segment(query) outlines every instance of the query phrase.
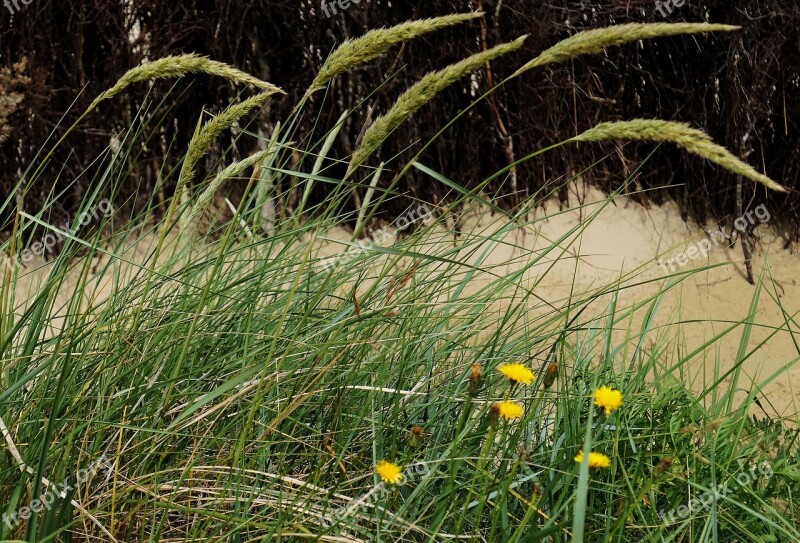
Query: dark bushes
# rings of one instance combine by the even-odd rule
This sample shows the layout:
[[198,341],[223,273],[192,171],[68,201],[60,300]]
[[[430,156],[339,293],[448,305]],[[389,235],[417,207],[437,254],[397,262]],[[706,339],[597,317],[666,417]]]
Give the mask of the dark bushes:
[[[565,8],[534,2],[432,0],[426,3],[366,1],[330,18],[299,0],[228,2],[219,0],[139,1],[126,8],[117,0],[78,0],[71,3],[37,0],[12,17],[4,10],[0,22],[0,68],[27,56],[30,84],[16,90],[25,94],[20,108],[9,119],[12,129],[0,149],[0,188],[8,199],[20,175],[70,106],[67,121],[75,118],[95,96],[141,60],[182,52],[197,52],[231,64],[284,88],[290,95],[273,103],[260,120],[266,133],[287,114],[305,90],[329,51],[344,38],[361,34],[367,29],[411,19],[479,8],[487,13],[484,20],[429,35],[393,50],[382,59],[334,80],[328,93],[315,95],[300,133],[307,134],[316,121],[331,127],[344,108],[355,108],[370,93],[378,89],[369,103],[382,113],[402,91],[428,71],[526,32],[531,35],[524,52],[498,60],[477,79],[483,91],[537,52],[579,29],[636,21],[710,21],[743,25],[742,33],[660,40],[610,51],[605,55],[530,73],[514,81],[462,119],[429,149],[422,161],[466,186],[545,145],[571,136],[602,120],[656,117],[693,123],[773,178],[791,188],[797,187],[800,165],[800,8],[794,0],[727,0],[691,1],[663,19],[652,0],[567,2]],[[671,148],[656,149],[629,189],[647,188],[649,199],[676,198],[686,215],[700,220],[731,215],[765,202],[795,240],[800,232],[799,200],[795,191],[787,195],[769,194],[748,181],[741,184],[729,174]],[[64,213],[72,212],[88,187],[79,175],[106,146],[114,133],[124,130],[147,95],[157,103],[170,89],[169,82],[149,89],[143,84],[101,106],[55,156],[36,188],[26,196],[25,207],[35,211],[53,188],[70,187],[58,201]],[[187,143],[202,108],[220,108],[238,91],[221,81],[197,77],[190,89],[166,100],[172,109],[157,138],[131,162],[130,194],[150,194],[156,185],[156,172],[174,165]],[[649,145],[572,147],[568,152],[549,154],[519,167],[517,191],[530,194],[545,184],[609,155],[589,177],[605,190],[616,189],[653,147]],[[373,161],[392,157],[414,141],[425,140],[470,101],[468,80],[454,86],[397,130]],[[343,158],[351,153],[368,111],[361,107],[349,121],[330,156]],[[443,189],[411,172],[400,188],[410,197],[441,198]],[[407,207],[408,201],[393,199],[385,211],[394,215]],[[506,180],[492,189],[508,197],[513,186]],[[512,206],[517,198],[499,198],[500,205]],[[325,187],[320,184],[315,199],[323,198]]]

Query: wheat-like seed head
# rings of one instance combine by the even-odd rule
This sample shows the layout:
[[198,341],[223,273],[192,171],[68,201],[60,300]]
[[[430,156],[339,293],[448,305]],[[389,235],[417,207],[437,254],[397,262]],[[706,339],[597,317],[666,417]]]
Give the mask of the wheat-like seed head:
[[571,141],[588,142],[620,140],[628,140],[658,142],[671,142],[689,152],[702,157],[734,173],[756,181],[775,191],[786,192],[784,187],[756,170],[736,157],[725,148],[717,144],[704,132],[682,123],[660,120],[637,119],[628,121],[602,123],[571,139]]
[[198,198],[196,202],[187,215],[186,223],[191,223],[206,207],[211,201],[214,195],[226,180],[238,176],[248,168],[260,162],[276,151],[271,146],[267,149],[256,153],[240,161],[232,163],[220,172],[208,185]]
[[177,186],[182,187],[193,178],[195,165],[211,146],[215,138],[219,136],[223,131],[229,128],[239,119],[255,109],[263,106],[266,102],[276,91],[271,90],[246,99],[239,103],[229,107],[197,130],[189,143],[186,155],[183,162],[179,177]]
[[582,55],[599,53],[606,47],[618,46],[630,42],[647,39],[685,34],[690,34],[719,31],[732,31],[737,30],[741,27],[721,24],[695,23],[631,23],[583,31],[561,41],[521,67],[511,76],[514,77],[533,68],[562,61]]
[[473,55],[441,70],[429,73],[402,94],[388,112],[374,121],[372,125],[366,130],[362,143],[353,155],[347,172],[348,176],[371,155],[392,131],[445,88],[465,75],[475,70],[491,60],[514,51],[521,47],[527,36],[522,36],[515,40]]
[[482,12],[465,14],[457,14],[406,22],[389,28],[376,29],[368,32],[359,38],[343,42],[327,59],[306,93],[304,98],[324,87],[327,82],[337,75],[347,71],[355,66],[368,61],[386,52],[389,48],[398,43],[409,40],[426,33],[482,16]]
[[87,111],[93,110],[99,103],[116,95],[134,83],[159,78],[180,77],[192,73],[202,73],[223,78],[235,82],[252,86],[272,94],[279,93],[285,94],[282,89],[226,64],[193,54],[171,56],[144,63],[137,67],[130,70],[121,77],[113,87],[107,90],[97,97],[89,107]]
[[0,144],[2,144],[11,132],[11,126],[7,123],[8,118],[17,111],[24,100],[24,94],[19,92],[15,92],[14,88],[18,86],[26,86],[30,84],[31,78],[25,75],[27,64],[27,58],[23,57],[21,60],[13,65],[0,68]]

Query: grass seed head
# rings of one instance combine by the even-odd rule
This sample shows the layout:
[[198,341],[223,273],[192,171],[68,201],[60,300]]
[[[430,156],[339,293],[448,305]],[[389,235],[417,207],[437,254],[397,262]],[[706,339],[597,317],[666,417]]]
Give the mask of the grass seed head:
[[285,94],[280,88],[226,64],[201,56],[193,54],[169,56],[157,60],[146,62],[137,67],[130,70],[121,77],[114,86],[104,92],[95,99],[87,111],[95,108],[100,102],[113,97],[135,83],[154,79],[180,77],[194,73],[202,73],[223,78],[233,82],[251,86],[272,94],[278,93]]
[[604,122],[573,138],[572,141],[589,142],[624,140],[672,143],[689,152],[704,158],[731,172],[758,182],[770,189],[780,192],[786,192],[785,188],[767,176],[762,174],[735,156],[728,150],[712,141],[711,137],[702,131],[691,127],[687,124],[662,120],[636,119],[631,121]]
[[737,30],[741,27],[731,25],[700,23],[629,23],[579,32],[574,35],[559,42],[524,65],[514,73],[512,77],[519,75],[531,69],[549,64],[560,62],[583,55],[600,53],[606,48],[636,41],[670,36],[720,31],[732,31]]
[[372,125],[367,129],[361,144],[353,155],[347,173],[347,177],[370,156],[382,143],[391,132],[444,89],[456,81],[496,58],[517,50],[521,47],[527,36],[523,36],[513,41],[502,44],[464,59],[441,70],[429,73],[402,94],[388,112],[374,121]]
[[345,41],[328,57],[306,93],[306,97],[322,88],[335,76],[385,53],[393,45],[412,39],[420,35],[482,16],[482,12],[450,15],[441,17],[410,21],[392,27],[372,30],[358,38]]

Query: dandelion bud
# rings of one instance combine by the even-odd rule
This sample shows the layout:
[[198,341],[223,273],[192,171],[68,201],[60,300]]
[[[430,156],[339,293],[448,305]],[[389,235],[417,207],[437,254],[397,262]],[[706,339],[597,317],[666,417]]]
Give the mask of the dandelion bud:
[[491,407],[489,417],[489,423],[491,427],[495,428],[499,425],[500,413],[500,409],[499,405],[495,403]]
[[480,388],[482,379],[482,375],[481,368],[476,364],[472,364],[469,377],[469,385],[468,392],[471,397],[476,397]]
[[549,389],[554,383],[556,379],[558,372],[558,365],[555,363],[551,363],[547,366],[543,380],[543,384],[546,389]]
[[413,448],[419,447],[421,443],[424,436],[424,432],[422,428],[418,425],[413,425],[410,430],[409,445]]

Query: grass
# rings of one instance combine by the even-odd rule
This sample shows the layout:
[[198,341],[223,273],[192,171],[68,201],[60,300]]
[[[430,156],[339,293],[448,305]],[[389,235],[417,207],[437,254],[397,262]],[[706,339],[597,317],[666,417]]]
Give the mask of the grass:
[[[291,117],[258,158],[260,170],[243,179],[241,163],[191,187],[196,156],[180,171],[164,172],[164,183],[178,179],[188,189],[161,204],[156,189],[142,209],[124,205],[69,235],[59,255],[42,267],[43,279],[28,297],[16,297],[35,269],[8,268],[0,297],[0,338],[3,350],[0,428],[7,453],[0,464],[0,506],[11,517],[49,493],[54,503],[11,528],[0,521],[0,539],[30,541],[199,541],[791,541],[800,539],[794,496],[798,492],[797,433],[789,421],[752,419],[755,393],[734,397],[742,385],[741,367],[755,350],[750,341],[759,300],[771,285],[762,281],[754,291],[751,312],[694,352],[675,347],[674,329],[656,325],[663,298],[695,270],[660,279],[655,294],[623,304],[621,294],[646,280],[639,269],[610,284],[583,289],[575,282],[565,297],[542,296],[548,273],[558,263],[582,264],[567,248],[614,198],[583,209],[585,220],[534,250],[509,235],[545,220],[530,213],[561,187],[533,196],[505,221],[453,237],[446,223],[463,206],[486,211],[494,206],[483,190],[496,175],[469,191],[419,161],[381,168],[396,173],[388,188],[375,185],[372,171],[361,181],[330,178],[320,156],[329,153],[332,131],[306,136],[294,133]],[[381,203],[393,197],[402,173],[413,166],[454,191],[447,204],[424,203],[437,212],[380,245],[334,235],[336,225],[357,220],[357,230],[369,224]],[[118,152],[98,159],[82,210],[90,210],[129,179],[125,164],[164,121],[153,104],[144,106]],[[31,215],[19,203],[16,210],[7,252],[31,245],[47,228],[47,208]],[[232,217],[199,222],[207,203],[225,183],[238,183],[240,196]],[[719,378],[698,392],[677,377],[705,358]],[[733,368],[725,376],[714,345],[733,333],[742,337]],[[595,390],[604,385],[621,392],[622,405],[608,413],[594,405]],[[78,472],[102,458],[107,465],[61,496],[48,492],[53,484],[81,479]],[[536,375],[530,385],[510,382],[497,368],[511,362],[523,364]],[[729,489],[706,507],[681,510],[710,489]],[[262,208],[270,197],[277,199],[275,222],[264,236]],[[606,455],[609,466],[594,468],[574,460],[580,452]],[[313,205],[308,197],[312,183],[329,185],[330,197]],[[343,210],[358,190],[372,191],[355,214]],[[490,256],[499,247],[514,249],[514,261],[494,264]],[[382,461],[397,466],[406,484],[385,483],[379,475],[395,480]],[[323,265],[328,252],[351,252],[333,268]],[[39,170],[34,164],[17,187],[20,197]],[[796,316],[777,299],[791,334]],[[302,215],[291,211],[292,194],[302,195]],[[673,519],[667,527],[658,512]],[[272,187],[289,187],[281,196]]]

